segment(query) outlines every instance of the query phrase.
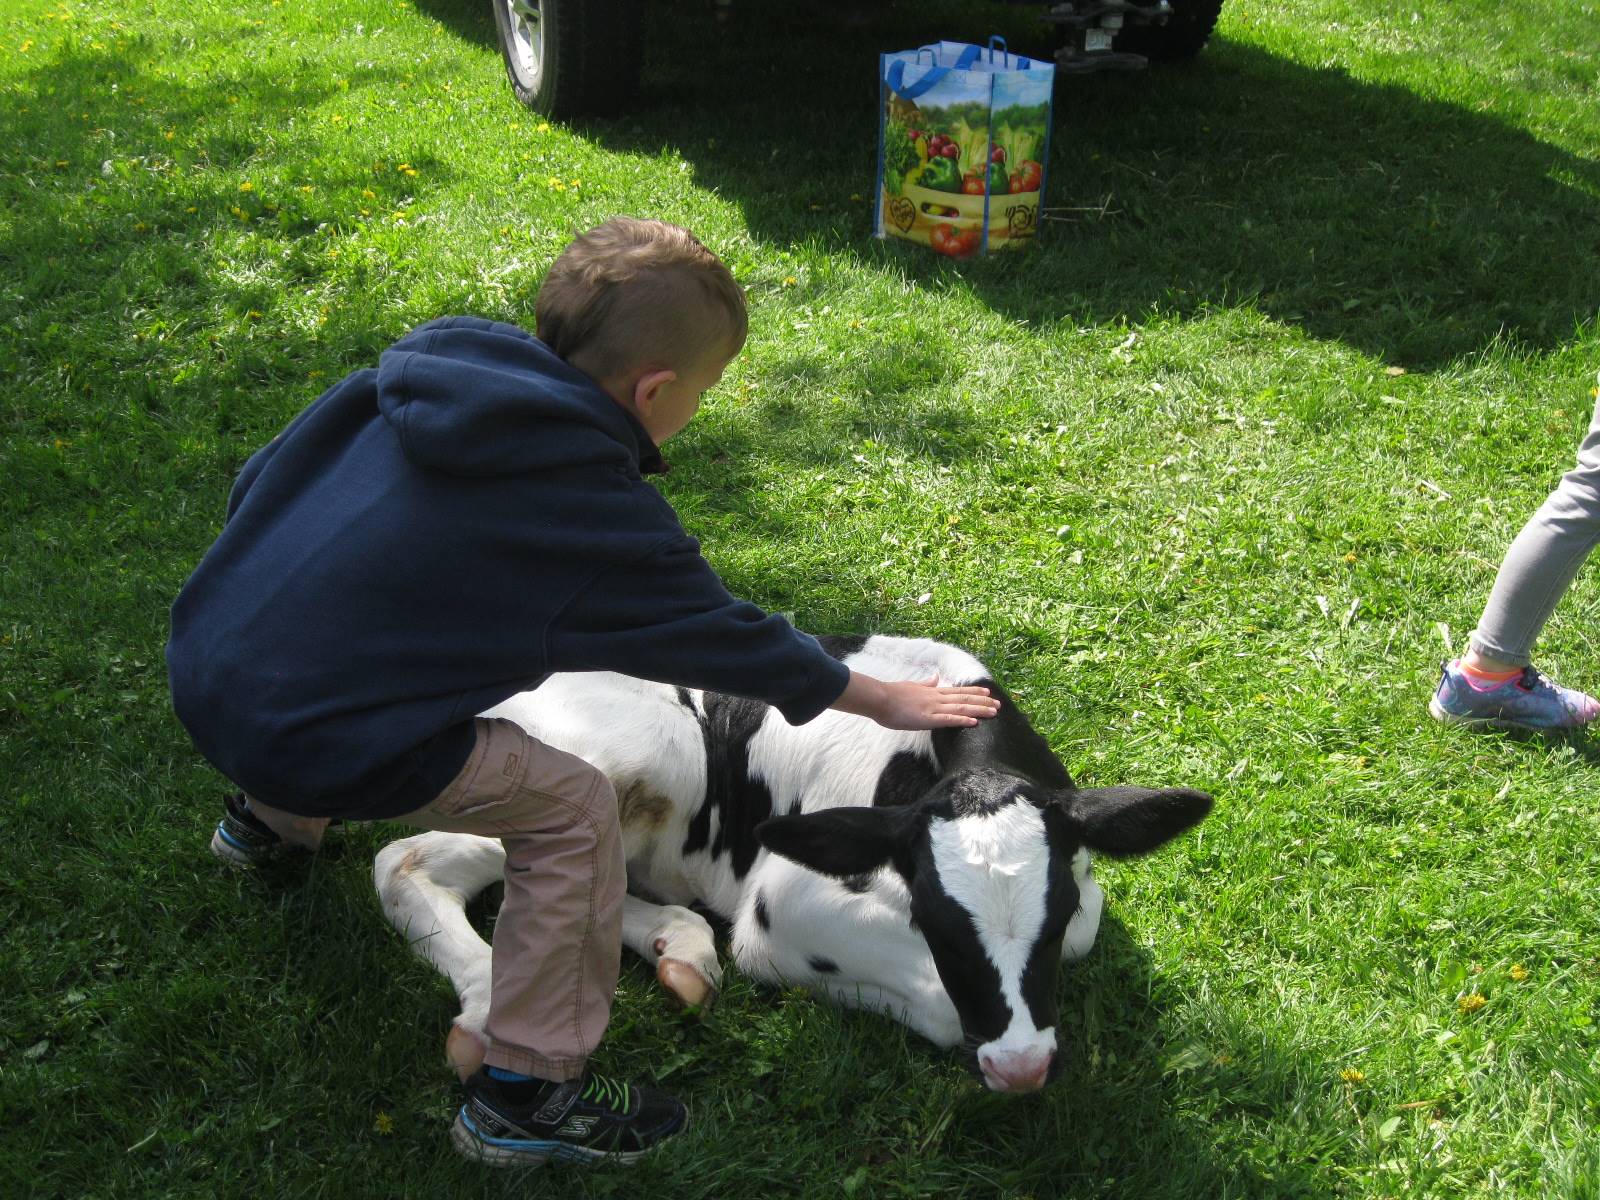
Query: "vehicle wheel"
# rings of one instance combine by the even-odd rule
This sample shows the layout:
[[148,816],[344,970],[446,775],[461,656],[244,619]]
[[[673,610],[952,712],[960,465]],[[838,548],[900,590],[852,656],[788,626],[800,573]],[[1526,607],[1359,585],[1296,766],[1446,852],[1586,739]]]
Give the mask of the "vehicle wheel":
[[616,112],[633,99],[638,87],[642,59],[641,12],[636,0],[492,0],[502,53],[512,89],[521,102],[540,113],[559,119]]
[[1210,38],[1224,0],[1169,0],[1173,13],[1165,25],[1153,25],[1126,29],[1116,39],[1114,46],[1115,51],[1140,54],[1153,61],[1182,61],[1196,56]]

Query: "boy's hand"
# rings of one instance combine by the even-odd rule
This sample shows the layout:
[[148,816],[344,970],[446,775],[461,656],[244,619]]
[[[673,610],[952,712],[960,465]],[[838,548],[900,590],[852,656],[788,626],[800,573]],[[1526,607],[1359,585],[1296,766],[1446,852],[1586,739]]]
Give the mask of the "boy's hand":
[[934,677],[924,681],[882,681],[853,671],[844,691],[831,707],[838,710],[868,717],[888,729],[915,730],[975,726],[980,719],[993,718],[998,712],[1001,702],[991,696],[987,688],[976,686],[940,687]]

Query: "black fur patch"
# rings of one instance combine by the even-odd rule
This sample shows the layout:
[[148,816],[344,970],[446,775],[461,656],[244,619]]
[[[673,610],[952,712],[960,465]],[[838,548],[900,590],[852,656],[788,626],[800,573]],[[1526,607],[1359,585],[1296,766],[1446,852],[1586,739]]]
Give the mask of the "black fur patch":
[[758,894],[754,906],[754,913],[757,924],[765,931],[771,931],[771,921],[764,895]]
[[895,753],[879,775],[872,803],[872,807],[903,807],[919,801],[937,783],[938,775],[934,762],[917,752],[904,750]]
[[947,777],[965,770],[1002,770],[1053,789],[1072,787],[1070,776],[1045,739],[1031,725],[1027,718],[1000,686],[989,678],[975,681],[1001,700],[1000,712],[994,718],[979,722],[977,726],[936,730],[932,737],[941,777]]
[[[770,788],[750,776],[749,743],[771,709],[760,702],[713,693],[703,694],[704,710],[701,720],[707,766],[705,799],[691,818],[682,849],[685,855],[706,850],[714,857],[728,856],[736,879],[745,879],[760,849],[754,828],[774,815]],[[711,834],[711,815],[714,810],[718,816],[715,839]]]
[[869,639],[869,635],[819,635],[816,640],[828,654],[836,659],[842,660],[860,651],[866,644]]
[[808,960],[808,966],[814,971],[820,974],[835,974],[839,973],[839,967],[831,960],[821,956],[810,956]]
[[855,894],[863,894],[872,889],[872,876],[868,874],[859,874],[839,879],[840,883],[846,890]]

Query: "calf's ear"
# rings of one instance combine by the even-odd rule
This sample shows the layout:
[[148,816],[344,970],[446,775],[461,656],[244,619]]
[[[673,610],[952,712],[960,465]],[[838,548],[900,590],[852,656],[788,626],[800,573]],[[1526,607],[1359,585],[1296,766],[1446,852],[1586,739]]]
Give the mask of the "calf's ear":
[[769,819],[756,827],[755,834],[762,845],[774,853],[823,874],[841,879],[869,872],[890,862],[908,835],[909,826],[905,809],[849,807]]
[[1199,822],[1211,809],[1212,797],[1204,792],[1182,788],[1154,789],[1131,787],[1111,787],[1063,791],[1055,797],[1088,848],[1115,858],[1147,854]]

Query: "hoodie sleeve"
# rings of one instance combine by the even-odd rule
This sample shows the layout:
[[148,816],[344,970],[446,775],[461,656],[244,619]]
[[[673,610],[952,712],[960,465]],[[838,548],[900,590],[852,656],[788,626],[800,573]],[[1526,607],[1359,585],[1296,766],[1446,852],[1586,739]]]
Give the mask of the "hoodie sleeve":
[[791,725],[805,724],[836,701],[849,681],[849,669],[784,619],[732,596],[700,553],[697,541],[685,535],[660,544],[642,560],[606,571],[578,595],[549,630],[548,650],[550,670],[609,670],[659,682],[737,695],[774,705]]

